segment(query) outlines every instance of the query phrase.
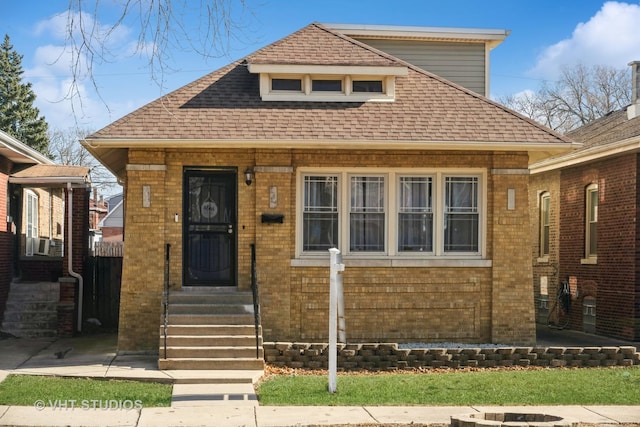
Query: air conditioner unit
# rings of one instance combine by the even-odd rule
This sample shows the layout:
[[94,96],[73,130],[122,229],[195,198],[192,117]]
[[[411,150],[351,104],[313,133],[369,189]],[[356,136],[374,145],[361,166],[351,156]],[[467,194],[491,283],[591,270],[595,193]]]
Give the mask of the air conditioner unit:
[[37,245],[35,248],[35,254],[40,255],[44,255],[49,256],[50,240],[48,239],[40,238],[38,239],[37,240]]

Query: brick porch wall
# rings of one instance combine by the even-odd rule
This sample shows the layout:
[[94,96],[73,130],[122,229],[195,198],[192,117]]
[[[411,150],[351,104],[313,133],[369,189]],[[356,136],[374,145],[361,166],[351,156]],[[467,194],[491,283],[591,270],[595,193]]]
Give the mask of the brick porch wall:
[[[493,267],[476,268],[378,267],[349,267],[345,273],[347,328],[350,337],[365,340],[397,339],[398,341],[455,339],[462,342],[489,342],[529,344],[535,341],[528,198],[527,157],[526,153],[406,152],[259,150],[131,150],[128,155],[130,167],[127,174],[126,238],[121,299],[119,351],[157,351],[164,269],[164,244],[172,244],[170,283],[174,289],[182,284],[182,179],[184,166],[235,166],[238,170],[238,288],[248,291],[250,283],[250,244],[256,242],[264,335],[267,340],[323,339],[326,335],[328,268],[291,266],[295,253],[296,167],[356,167],[361,166],[393,168],[483,168],[487,170],[487,205],[486,232],[487,258],[492,260]],[[261,224],[261,213],[279,213],[284,215],[284,224]],[[248,166],[256,169],[254,184],[246,187],[242,173]],[[142,188],[145,184],[151,187],[151,207],[142,207]],[[278,188],[278,206],[269,208],[269,189],[272,185]],[[507,210],[507,191],[510,187],[516,191],[515,210]],[[520,171],[491,174],[493,169]],[[174,214],[179,212],[179,222],[174,221]]]

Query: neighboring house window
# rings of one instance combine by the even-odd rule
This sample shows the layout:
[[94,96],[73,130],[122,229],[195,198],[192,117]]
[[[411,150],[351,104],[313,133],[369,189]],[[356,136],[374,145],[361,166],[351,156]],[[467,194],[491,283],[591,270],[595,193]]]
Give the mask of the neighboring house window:
[[539,241],[540,249],[540,256],[542,257],[549,256],[550,250],[550,194],[547,192],[543,192],[540,197],[540,213],[539,217],[540,233]]
[[32,190],[25,190],[25,218],[26,222],[25,227],[25,255],[32,256],[37,248],[39,234],[38,215],[38,196]]
[[598,214],[598,188],[597,184],[592,184],[587,187],[586,192],[586,216],[585,239],[586,258],[593,258],[597,257],[597,236]]
[[384,170],[382,174],[366,168],[366,173],[345,170],[328,173],[312,170],[300,174],[301,192],[301,214],[298,231],[300,254],[324,254],[329,247],[337,247],[347,254],[363,256],[368,253],[376,256],[435,257],[482,257],[483,228],[483,174],[451,174],[437,171],[419,174]]

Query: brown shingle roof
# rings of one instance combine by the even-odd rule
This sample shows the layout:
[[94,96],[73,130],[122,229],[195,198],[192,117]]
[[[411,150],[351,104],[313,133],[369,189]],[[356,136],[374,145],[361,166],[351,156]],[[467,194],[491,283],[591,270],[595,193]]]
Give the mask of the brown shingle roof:
[[82,166],[60,165],[34,165],[11,175],[12,177],[19,178],[58,178],[65,177],[84,178],[89,176],[89,168]]
[[[352,141],[400,141],[441,142],[556,143],[569,142],[565,138],[479,95],[317,24],[311,24],[295,33],[219,70],[205,76],[133,112],[92,135],[87,139],[252,140],[301,142],[319,140]],[[247,71],[248,63],[403,66],[409,67],[409,75],[396,78],[396,102],[367,102],[363,103],[323,102],[261,101],[258,76]]]
[[593,121],[573,131],[567,133],[567,137],[584,144],[578,151],[585,150],[597,146],[602,146],[634,137],[640,136],[640,116],[632,119],[628,121],[626,109],[622,109],[610,113],[603,117]]

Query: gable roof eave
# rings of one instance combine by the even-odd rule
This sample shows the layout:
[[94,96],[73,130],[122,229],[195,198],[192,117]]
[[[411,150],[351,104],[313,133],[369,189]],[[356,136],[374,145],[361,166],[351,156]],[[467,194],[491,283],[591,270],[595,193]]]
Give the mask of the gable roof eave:
[[580,164],[584,164],[628,153],[636,152],[640,152],[640,134],[623,140],[603,145],[598,145],[562,155],[556,156],[533,163],[530,167],[531,174],[536,174],[566,168]]
[[127,149],[132,148],[163,148],[186,149],[211,148],[226,149],[292,149],[307,150],[320,149],[347,150],[351,149],[364,150],[395,150],[462,151],[485,151],[528,152],[532,162],[541,159],[566,153],[575,149],[580,144],[574,143],[505,141],[466,141],[444,140],[372,140],[368,139],[350,140],[333,139],[297,140],[275,140],[261,139],[257,140],[243,139],[221,139],[217,140],[209,139],[165,139],[119,138],[114,139],[100,138],[88,138],[81,142],[84,147],[100,160],[107,155],[113,156],[110,164],[114,165],[113,158],[114,154],[119,152],[120,166],[111,172],[121,177],[126,167]]
[[44,164],[51,165],[55,164],[52,160],[45,156],[41,153],[15,138],[9,134],[3,131],[0,131],[0,154],[15,163],[38,164]]

